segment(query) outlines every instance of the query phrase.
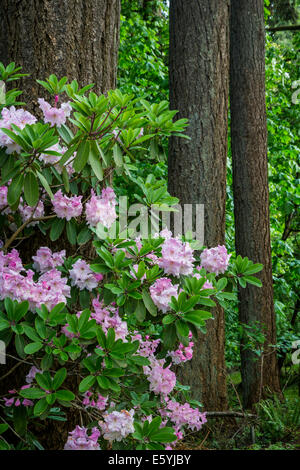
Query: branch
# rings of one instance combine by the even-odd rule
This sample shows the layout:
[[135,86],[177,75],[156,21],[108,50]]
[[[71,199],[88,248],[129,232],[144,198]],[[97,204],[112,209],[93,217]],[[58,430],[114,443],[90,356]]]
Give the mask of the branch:
[[282,25],[284,26],[280,26],[268,28],[266,30],[267,32],[271,32],[288,31],[296,31],[300,30],[300,25]]
[[238,417],[249,418],[253,418],[257,417],[257,415],[244,413],[240,412],[232,411],[211,411],[206,412],[206,414],[207,417]]
[[51,215],[49,216],[35,218],[32,216],[23,223],[10,238],[0,250],[1,251],[6,251],[7,249],[15,239],[18,235],[28,224],[32,222],[36,222],[50,219],[56,217],[55,215]]

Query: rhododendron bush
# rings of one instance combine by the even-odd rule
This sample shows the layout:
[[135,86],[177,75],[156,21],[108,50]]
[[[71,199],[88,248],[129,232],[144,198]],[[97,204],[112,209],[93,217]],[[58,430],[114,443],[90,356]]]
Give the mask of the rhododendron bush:
[[[20,438],[19,444],[10,444],[4,434],[0,442],[0,448],[41,448],[36,431],[36,420],[68,420],[70,409],[78,413],[78,425],[70,429],[64,445],[65,450],[136,449],[171,449],[188,433],[200,430],[207,418],[198,402],[189,399],[187,388],[176,379],[176,370],[192,358],[198,330],[205,332],[205,321],[213,321],[212,310],[217,302],[224,306],[236,297],[235,287],[238,282],[243,286],[248,282],[259,286],[258,278],[251,276],[262,268],[245,258],[232,259],[224,246],[200,249],[195,241],[173,236],[166,228],[145,239],[120,229],[118,187],[114,185],[115,175],[135,181],[144,190],[144,204],[170,209],[177,201],[151,176],[143,184],[136,174],[138,163],[142,158],[157,158],[155,151],[171,134],[182,136],[187,120],[172,121],[176,112],[168,110],[167,102],[152,105],[115,90],[99,96],[91,91],[92,85],[80,89],[76,81],[69,83],[65,77],[59,80],[52,74],[47,81],[39,81],[41,92],[48,93],[48,99],[39,99],[36,117],[17,101],[18,90],[8,90],[5,103],[0,106],[0,162],[1,172],[0,195],[1,224],[0,279],[0,339],[15,352],[15,360],[22,362],[23,384],[20,388],[13,386],[0,398],[1,416],[0,433],[12,428]],[[38,238],[41,232],[50,242],[27,254],[26,264],[22,258],[22,243]],[[20,77],[13,63],[6,68],[0,63],[0,78],[4,81]],[[52,249],[58,239],[60,250]]]

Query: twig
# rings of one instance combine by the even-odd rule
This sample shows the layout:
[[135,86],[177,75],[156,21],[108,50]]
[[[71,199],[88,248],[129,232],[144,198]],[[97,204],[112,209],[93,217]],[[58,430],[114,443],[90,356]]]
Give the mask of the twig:
[[271,32],[288,31],[296,31],[300,30],[300,25],[284,25],[275,27],[267,28],[266,30],[267,32]]
[[49,216],[35,218],[32,216],[23,223],[10,238],[0,250],[1,251],[6,251],[9,246],[11,245],[18,235],[28,224],[32,222],[36,222],[51,219],[57,216],[55,215],[51,215]]
[[229,411],[209,411],[205,413],[207,417],[237,417],[250,418],[254,418],[258,416],[256,415],[243,412]]
[[8,376],[18,367],[23,363],[21,362],[19,362],[13,366],[7,373],[0,377],[0,381],[7,377]]

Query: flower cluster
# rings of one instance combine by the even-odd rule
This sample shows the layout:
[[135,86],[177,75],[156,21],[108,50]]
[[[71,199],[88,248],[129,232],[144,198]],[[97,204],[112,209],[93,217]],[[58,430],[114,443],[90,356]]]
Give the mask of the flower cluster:
[[[1,113],[2,117],[0,120],[0,129],[4,128],[12,131],[12,123],[22,129],[28,124],[34,124],[37,120],[32,114],[22,108],[16,109],[14,105],[9,108],[4,108]],[[19,145],[17,144],[8,136],[1,130],[0,131],[0,146],[6,147],[6,153],[9,154],[15,152],[19,153],[21,149]]]
[[178,294],[178,285],[173,285],[170,279],[164,277],[156,280],[154,284],[150,288],[150,294],[153,301],[156,306],[165,314],[170,309],[169,304],[171,300],[171,296],[177,298]]
[[70,297],[70,288],[67,284],[67,279],[62,277],[60,272],[56,269],[52,269],[42,274],[35,283],[33,277],[35,273],[29,269],[26,271],[23,266],[17,250],[14,249],[6,255],[1,250],[0,255],[0,270],[2,274],[0,278],[0,299],[4,299],[7,297],[20,302],[27,300],[32,311],[44,304],[51,309],[58,303],[62,302],[66,303],[67,297]]
[[166,399],[166,409],[159,410],[163,418],[167,416],[175,425],[179,430],[182,426],[186,426],[190,429],[199,431],[204,423],[207,421],[205,413],[201,413],[198,408],[193,408],[187,403],[181,405],[181,404],[173,400]]
[[179,239],[170,237],[171,238],[166,238],[162,246],[162,257],[159,261],[159,266],[164,269],[165,273],[175,276],[186,275],[190,275],[193,271],[193,261],[195,260],[193,256],[193,251],[189,243],[180,241]]
[[[36,206],[37,207],[32,207],[21,203],[18,208],[23,222],[25,222],[31,218],[33,217],[35,219],[40,218],[44,216],[44,205],[42,201],[40,200]],[[30,226],[38,225],[39,221],[33,221],[28,224],[28,228]]]
[[112,188],[108,187],[102,190],[101,196],[96,196],[93,190],[91,192],[91,198],[86,204],[86,218],[89,225],[94,227],[100,222],[105,228],[110,228],[117,217],[115,208],[116,204],[116,197],[114,192]]
[[138,350],[137,349],[137,354],[144,357],[152,357],[161,341],[160,339],[152,340],[151,340],[149,335],[146,335],[144,340],[142,337],[142,335],[135,331],[133,336],[131,336],[132,341],[134,341],[138,340],[140,344]]
[[104,302],[99,300],[98,298],[94,298],[92,302],[94,310],[91,314],[91,318],[94,318],[98,324],[100,324],[105,334],[109,328],[113,328],[115,332],[115,336],[116,340],[121,338],[125,343],[128,333],[128,329],[127,322],[121,319],[118,313],[118,309],[114,305],[104,306]]
[[218,245],[218,246],[210,249],[206,249],[202,252],[200,257],[201,259],[201,266],[207,271],[213,273],[217,275],[226,271],[228,267],[230,256],[227,251],[226,247],[223,245]]
[[103,438],[110,441],[120,441],[125,438],[130,434],[134,433],[134,427],[133,425],[134,421],[133,417],[134,413],[133,409],[129,411],[125,410],[121,410],[120,412],[116,411],[109,413],[104,413],[104,421],[99,422],[100,427],[103,433]]
[[[181,342],[179,345],[178,349],[174,351],[169,352],[168,354],[172,359],[173,364],[178,364],[186,362],[192,359],[193,355],[193,350],[194,342],[190,341],[188,346],[184,346]],[[190,340],[192,337],[191,331],[189,335]]]
[[59,109],[56,105],[53,107],[47,102],[43,98],[39,98],[38,101],[40,108],[44,115],[44,123],[51,123],[51,126],[57,125],[59,127],[66,122],[66,118],[70,116],[72,108],[69,102],[63,103]]
[[40,247],[37,251],[36,255],[31,258],[34,260],[33,268],[39,272],[43,273],[63,264],[66,253],[65,249],[59,252],[52,253],[51,249],[47,247]]
[[90,436],[89,437],[87,428],[81,427],[77,425],[73,431],[69,433],[68,439],[65,445],[64,450],[101,450],[98,443],[98,439],[100,435],[100,431],[95,427],[93,428]]
[[[28,407],[29,406],[33,406],[34,404],[31,400],[24,398],[19,398],[17,390],[13,389],[14,390],[9,390],[8,393],[13,396],[9,398],[4,397],[4,406],[9,407],[13,406],[17,407],[21,405]],[[21,390],[26,389],[30,387],[30,384],[21,387]]]
[[84,394],[84,398],[82,402],[83,405],[87,408],[87,407],[91,407],[96,408],[101,411],[105,410],[105,409],[107,405],[108,397],[104,397],[100,394],[98,393],[97,397],[95,400],[93,392],[87,390]]
[[150,390],[156,394],[160,394],[166,396],[173,390],[176,384],[176,376],[174,372],[170,370],[170,365],[165,368],[163,367],[165,363],[164,359],[159,360],[150,358],[150,366],[144,366],[144,372],[147,378],[150,383]]
[[73,217],[75,218],[81,215],[82,211],[82,204],[81,202],[82,196],[78,196],[68,197],[64,195],[61,190],[56,192],[52,201],[54,211],[59,218],[64,218],[68,221]]
[[81,290],[86,289],[90,291],[97,287],[98,283],[104,278],[101,274],[96,274],[92,271],[87,263],[83,259],[78,259],[73,265],[72,269],[69,272],[72,281],[72,285],[77,286]]

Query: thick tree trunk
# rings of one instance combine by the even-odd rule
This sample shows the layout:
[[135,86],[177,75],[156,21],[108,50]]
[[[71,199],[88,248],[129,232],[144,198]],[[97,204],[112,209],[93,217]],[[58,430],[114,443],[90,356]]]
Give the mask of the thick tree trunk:
[[[60,78],[67,75],[70,80],[77,79],[81,87],[90,83],[95,83],[95,92],[102,93],[115,87],[116,81],[120,18],[120,0],[18,0],[1,0],[0,9],[0,60],[6,65],[12,61],[22,66],[24,72],[30,73],[30,78],[26,78],[17,83],[17,87],[25,91],[21,98],[29,105],[29,110],[36,112],[37,106],[37,98],[43,96],[48,99],[47,92],[36,83],[36,79],[46,79],[52,72]],[[80,421],[78,413],[70,411],[66,422],[46,421],[44,428],[37,429],[36,436],[47,449],[62,449],[68,434]],[[67,248],[67,255],[72,255],[75,250],[64,237],[53,243],[37,231],[35,236],[18,246],[22,260],[29,262],[39,246],[47,246],[55,251]],[[31,365],[21,365],[14,373],[0,380],[0,397],[10,389],[25,384],[25,377]],[[0,379],[14,366],[15,362],[10,357],[6,368],[1,366]],[[78,386],[72,382],[71,376],[69,388],[77,390]],[[9,352],[16,356],[11,344]]]
[[24,90],[23,98],[25,102],[31,102],[43,94],[43,89],[34,81],[38,78],[42,79],[47,78],[52,72],[60,78],[65,75],[72,79],[77,79],[81,86],[91,83],[95,83],[95,91],[99,93],[115,87],[116,79],[120,16],[120,0],[19,0],[1,0],[0,11],[0,60],[6,64],[12,61],[23,67],[23,72],[30,73],[30,77],[21,81],[20,88]]
[[[185,117],[189,119],[187,134],[191,137],[190,141],[174,137],[170,138],[169,159],[169,190],[172,195],[178,197],[181,203],[196,203],[205,205],[205,227],[204,240],[206,246],[211,247],[224,243],[225,223],[227,132],[229,69],[229,2],[225,0],[186,1],[182,0],[170,0],[170,93],[171,109],[179,109],[179,117]],[[204,404],[206,409],[220,410],[226,408],[226,380],[224,354],[224,312],[218,308],[214,313],[215,320],[207,322],[207,334],[199,337],[196,347],[193,360],[185,365],[181,378],[192,387],[193,394]]]
[[265,45],[263,0],[231,0],[231,67],[230,74],[231,136],[233,167],[234,206],[237,254],[247,257],[257,263],[261,263],[265,266],[259,276],[263,284],[262,288],[251,286],[239,290],[240,310],[240,321],[244,324],[250,325],[257,322],[266,335],[263,356],[254,362],[255,355],[248,349],[241,348],[243,395],[244,405],[249,408],[263,396],[263,390],[265,386],[274,391],[280,391],[276,352],[270,345],[276,344],[276,330],[273,295],[270,238],[267,148],[267,135],[265,93]]

